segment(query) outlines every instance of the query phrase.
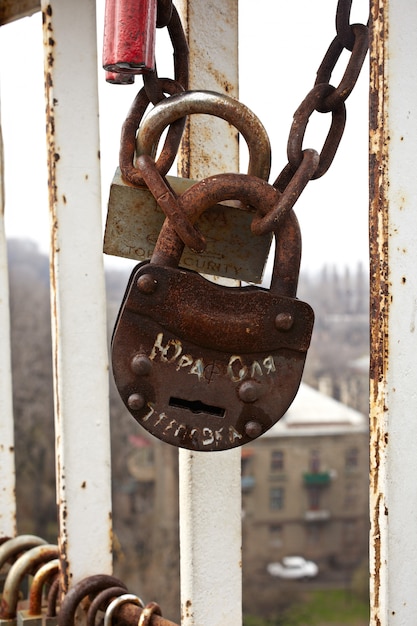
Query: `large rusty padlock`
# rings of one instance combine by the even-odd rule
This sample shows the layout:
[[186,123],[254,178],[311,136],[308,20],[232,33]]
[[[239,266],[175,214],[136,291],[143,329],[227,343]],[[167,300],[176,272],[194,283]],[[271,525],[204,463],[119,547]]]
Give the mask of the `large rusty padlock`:
[[[181,265],[201,273],[260,283],[271,244],[271,234],[253,237],[250,229],[255,209],[237,202],[230,202],[213,207],[201,217],[198,227],[207,244],[203,254],[196,252],[199,248],[188,243],[181,259]],[[154,106],[140,124],[137,137],[137,154],[155,155],[160,138],[166,127],[191,114],[203,113],[221,117],[237,128],[247,142],[249,153],[248,174],[267,180],[269,175],[271,158],[269,138],[259,119],[243,104],[228,96],[208,91],[190,91],[175,94]],[[111,186],[104,242],[104,253],[126,257],[142,261],[150,258],[166,215],[145,185],[139,186],[126,180],[118,168]],[[180,195],[197,181],[167,176],[167,180],[174,191]],[[164,163],[157,168],[164,176],[168,171]]]
[[[150,263],[140,264],[132,273],[114,330],[112,342],[112,362],[115,381],[125,405],[136,420],[154,436],[173,445],[199,451],[225,450],[247,443],[265,432],[284,415],[294,398],[299,387],[315,317],[309,305],[295,298],[301,252],[301,239],[297,219],[291,209],[275,232],[276,246],[274,267],[270,290],[254,286],[232,288],[213,283],[196,273],[177,267],[184,246],[167,220],[164,224]],[[280,193],[264,181],[250,176],[235,174],[222,174],[204,179],[183,193],[179,201],[184,212],[193,221],[215,202],[233,198],[249,204],[264,213],[275,206]]]

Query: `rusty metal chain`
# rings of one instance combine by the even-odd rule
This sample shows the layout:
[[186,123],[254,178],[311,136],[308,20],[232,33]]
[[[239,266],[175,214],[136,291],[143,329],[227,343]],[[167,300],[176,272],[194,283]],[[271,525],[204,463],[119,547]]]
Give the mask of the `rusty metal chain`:
[[[309,181],[324,176],[332,163],[344,132],[346,120],[346,100],[355,86],[367,53],[369,33],[367,24],[350,24],[352,0],[338,0],[335,23],[336,35],[330,44],[318,68],[315,83],[295,112],[287,141],[287,152],[288,162],[272,185],[279,192],[278,201],[265,213],[256,213],[252,223],[253,234],[260,235],[274,231],[279,223],[292,209]],[[144,181],[139,162],[134,163],[135,155],[135,137],[149,103],[156,104],[166,98],[165,93],[172,95],[188,89],[188,46],[180,18],[172,0],[157,0],[157,28],[167,27],[174,50],[174,79],[159,79],[156,69],[143,75],[144,85],[134,102],[122,130],[120,157],[120,167],[124,178],[135,185],[143,185]],[[331,113],[331,125],[320,152],[310,148],[303,148],[304,137],[307,125],[314,112]],[[158,160],[158,170],[164,176],[174,162],[181,140],[185,119],[180,119],[171,124]],[[171,218],[182,234],[188,233],[188,237],[181,236],[185,244],[189,242],[189,234],[193,233],[195,243],[195,231],[184,216],[179,215],[175,201]],[[330,84],[332,74],[344,50],[351,52],[343,75],[337,87]]]
[[[287,143],[287,151],[288,163],[273,184],[282,194],[281,198],[276,207],[265,216],[258,215],[254,218],[252,229],[255,234],[259,235],[271,232],[278,221],[282,219],[294,205],[309,180],[317,179],[327,172],[334,158],[344,131],[346,119],[346,111],[345,102],[355,86],[368,50],[369,40],[368,26],[361,24],[350,24],[350,15],[352,0],[339,0],[336,13],[336,35],[328,48],[318,69],[314,86],[301,103],[295,112]],[[320,154],[313,150],[303,150],[304,133],[311,116],[315,112],[332,114],[331,125]],[[330,84],[331,75],[344,49],[351,52],[345,71],[339,84],[336,88]],[[318,159],[309,158],[311,163],[307,164],[307,152],[318,154]]]

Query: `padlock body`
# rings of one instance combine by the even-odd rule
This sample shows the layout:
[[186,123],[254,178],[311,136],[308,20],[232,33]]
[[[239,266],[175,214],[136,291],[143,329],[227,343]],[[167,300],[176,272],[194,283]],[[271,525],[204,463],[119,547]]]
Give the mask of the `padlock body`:
[[[217,204],[202,214],[197,223],[199,229],[206,239],[207,247],[204,253],[198,254],[185,247],[180,263],[181,266],[203,274],[219,276],[256,283],[261,282],[272,239],[270,234],[254,237],[250,228],[254,213],[250,210],[242,208],[240,204],[231,202]],[[107,254],[142,261],[150,259],[165,217],[150,191],[145,187],[138,187],[124,180],[117,168],[110,190],[103,250]],[[168,176],[168,181],[177,194],[180,194],[197,181]]]
[[145,263],[136,268],[130,280],[115,328],[112,343],[112,362],[115,381],[124,403],[135,419],[154,436],[173,445],[199,451],[225,450],[245,444],[264,433],[284,415],[295,396],[300,383],[314,322],[314,313],[309,305],[294,298],[279,296],[258,287],[228,288],[208,281],[194,272]]

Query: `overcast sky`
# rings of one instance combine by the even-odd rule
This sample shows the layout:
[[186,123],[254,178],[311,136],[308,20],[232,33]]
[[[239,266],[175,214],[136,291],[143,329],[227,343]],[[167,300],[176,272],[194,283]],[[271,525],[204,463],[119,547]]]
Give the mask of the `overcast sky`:
[[[291,3],[266,0],[257,0],[255,14],[252,0],[240,0],[240,100],[258,116],[266,128],[272,144],[272,162],[271,183],[286,163],[286,145],[293,114],[314,83],[316,70],[335,32],[334,19],[336,0],[317,3],[306,0]],[[49,218],[47,201],[41,17],[39,13],[0,29],[1,91],[2,128],[5,148],[6,228],[8,237],[34,238],[43,250],[48,251],[49,233]],[[368,137],[368,70],[367,61],[357,86],[347,101],[347,125],[336,159],[328,172],[319,180],[311,181],[295,208],[302,229],[303,243],[302,270],[318,270],[325,264],[355,267],[359,261],[367,265],[368,247],[368,192],[367,181]],[[133,86],[119,87],[107,85],[102,71],[100,77],[103,222],[105,218],[109,186],[117,163],[120,127],[134,97],[141,85],[140,76]],[[329,126],[329,116],[316,113],[312,116],[303,147],[320,149]],[[158,67],[163,67],[163,57],[171,58],[171,50],[165,50],[162,34],[158,34],[159,40],[157,51]],[[98,43],[100,62],[102,41],[102,1],[98,5]],[[353,21],[366,21],[366,15],[353,15]],[[344,69],[346,61],[345,55],[338,70]],[[338,76],[331,80],[336,85]]]

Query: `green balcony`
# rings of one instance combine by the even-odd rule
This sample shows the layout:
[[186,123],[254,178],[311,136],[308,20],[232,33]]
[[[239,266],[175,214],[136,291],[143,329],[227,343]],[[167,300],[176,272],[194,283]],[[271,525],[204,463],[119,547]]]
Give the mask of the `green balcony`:
[[329,484],[331,480],[330,472],[320,472],[314,473],[304,472],[303,477],[304,485],[308,487],[311,486],[325,486]]

